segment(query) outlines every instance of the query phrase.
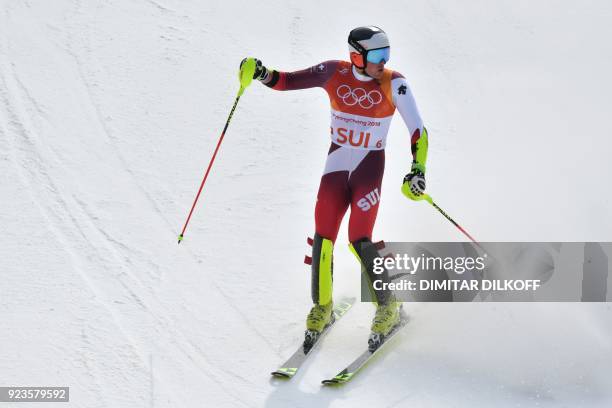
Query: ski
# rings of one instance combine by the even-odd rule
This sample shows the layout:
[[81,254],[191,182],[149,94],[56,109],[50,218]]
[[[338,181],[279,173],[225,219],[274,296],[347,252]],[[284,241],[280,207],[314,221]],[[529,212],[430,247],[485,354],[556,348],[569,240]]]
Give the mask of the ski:
[[331,323],[323,329],[323,331],[310,343],[304,342],[286,362],[277,369],[270,374],[276,377],[289,379],[293,377],[307,358],[321,341],[321,340],[329,331],[334,324],[351,308],[355,301],[355,298],[343,298],[333,306],[333,319]]
[[400,321],[385,338],[383,342],[374,350],[369,349],[365,351],[343,370],[334,377],[330,379],[323,380],[321,384],[328,385],[334,385],[343,384],[351,380],[356,373],[371,360],[371,358],[387,344],[391,338],[395,336],[407,324],[409,319],[407,315],[406,316],[402,310]]

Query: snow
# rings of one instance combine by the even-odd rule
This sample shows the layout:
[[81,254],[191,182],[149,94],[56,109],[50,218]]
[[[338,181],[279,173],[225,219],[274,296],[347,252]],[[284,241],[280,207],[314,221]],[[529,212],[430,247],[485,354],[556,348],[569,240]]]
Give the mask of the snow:
[[[557,406],[606,407],[612,405],[612,383],[607,369],[612,363],[612,310],[608,304],[406,304],[413,321],[392,347],[342,389],[321,389],[320,380],[334,374],[365,346],[373,307],[360,303],[342,319],[311,362],[289,383],[269,379],[269,372],[290,355],[302,336],[304,317],[310,305],[308,268],[301,263],[313,228],[314,201],[329,142],[327,96],[319,89],[281,94],[255,83],[243,95],[182,245],[175,243],[237,91],[236,70],[243,56],[257,56],[270,66],[285,70],[300,69],[328,59],[346,58],[346,35],[355,25],[376,24],[388,31],[393,47],[390,67],[406,75],[429,131],[428,188],[437,203],[482,241],[611,241],[610,132],[612,49],[609,42],[612,5],[604,1],[499,1],[329,2],[205,2],[190,0],[54,0],[0,0],[0,261],[0,385],[70,386],[71,407],[356,407],[482,407]],[[409,165],[409,138],[399,117],[391,125],[382,203],[374,238],[390,241],[461,241],[459,232],[426,204],[407,202],[398,187]],[[345,224],[336,246],[335,295],[359,293],[358,268],[347,247]]]

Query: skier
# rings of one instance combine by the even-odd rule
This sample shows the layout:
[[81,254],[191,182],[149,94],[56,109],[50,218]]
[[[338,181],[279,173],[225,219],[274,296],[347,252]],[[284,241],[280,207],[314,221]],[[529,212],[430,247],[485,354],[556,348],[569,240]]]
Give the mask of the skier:
[[[283,72],[267,68],[257,58],[254,78],[270,88],[282,91],[321,87],[329,94],[331,108],[331,143],[318,192],[315,213],[315,233],[312,245],[312,272],[311,293],[314,304],[308,315],[305,344],[312,343],[333,318],[332,283],[333,248],[342,219],[349,205],[351,209],[348,228],[350,247],[363,266],[370,281],[376,279],[389,280],[388,273],[373,275],[374,258],[380,256],[371,239],[379,205],[384,167],[386,138],[394,111],[399,110],[411,136],[412,169],[403,180],[408,197],[415,200],[424,193],[428,138],[409,86],[401,73],[384,68],[390,57],[390,45],[386,33],[376,26],[353,28],[348,37],[350,62],[333,60],[323,62],[301,71]],[[374,293],[377,307],[371,328],[370,346],[377,347],[400,320],[400,304],[390,292],[381,290]]]

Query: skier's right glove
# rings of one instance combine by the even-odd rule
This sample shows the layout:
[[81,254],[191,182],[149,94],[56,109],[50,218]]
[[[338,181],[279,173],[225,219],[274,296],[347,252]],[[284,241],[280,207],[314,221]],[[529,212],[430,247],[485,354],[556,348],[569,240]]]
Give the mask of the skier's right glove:
[[[255,60],[256,65],[255,70],[252,78],[261,81],[267,78],[268,72],[269,72],[267,68],[262,64],[262,61],[256,58],[252,58]],[[245,63],[248,58],[244,58],[240,64],[240,68]]]

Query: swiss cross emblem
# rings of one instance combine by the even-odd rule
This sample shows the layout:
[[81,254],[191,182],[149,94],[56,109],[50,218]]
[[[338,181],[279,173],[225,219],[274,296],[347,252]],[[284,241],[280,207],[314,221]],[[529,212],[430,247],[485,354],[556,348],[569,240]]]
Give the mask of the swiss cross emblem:
[[401,95],[405,95],[406,93],[407,88],[406,85],[402,84],[402,85],[398,87],[398,94]]
[[315,68],[315,72],[320,73],[324,73],[326,70],[326,65],[322,63],[314,67]]

